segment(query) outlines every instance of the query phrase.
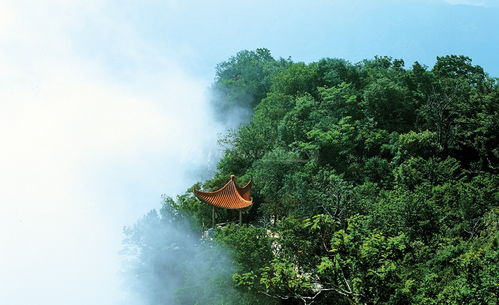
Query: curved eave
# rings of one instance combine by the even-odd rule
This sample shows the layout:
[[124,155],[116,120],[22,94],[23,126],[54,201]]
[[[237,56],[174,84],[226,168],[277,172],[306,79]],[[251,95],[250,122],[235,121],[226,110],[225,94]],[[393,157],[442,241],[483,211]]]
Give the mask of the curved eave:
[[[240,195],[239,189],[234,182],[232,178],[225,186],[220,189],[216,191],[210,192],[206,192],[195,190],[193,191],[197,198],[206,203],[217,207],[229,209],[243,209],[249,207],[253,204],[251,200],[247,200]],[[248,191],[250,186],[249,182],[244,188],[248,187]],[[249,192],[244,192],[248,194],[249,197]]]
[[215,200],[215,201],[203,198],[196,194],[198,199],[205,203],[209,204],[216,207],[235,210],[244,209],[249,207],[253,205],[252,201],[246,201],[239,203],[235,204],[232,202],[223,201]]
[[241,187],[239,187],[236,185],[237,190],[241,197],[246,200],[251,200],[251,196],[250,193],[252,184],[252,180],[250,180],[245,186]]

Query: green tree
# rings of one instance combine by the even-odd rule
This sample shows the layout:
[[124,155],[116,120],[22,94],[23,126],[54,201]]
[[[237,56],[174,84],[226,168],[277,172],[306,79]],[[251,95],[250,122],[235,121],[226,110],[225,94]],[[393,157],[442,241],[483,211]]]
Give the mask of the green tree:
[[291,63],[286,60],[275,60],[271,55],[270,50],[261,48],[254,51],[241,51],[228,60],[217,65],[215,81],[212,89],[213,97],[212,101],[219,119],[225,119],[227,114],[239,109],[249,112],[265,97],[270,89],[273,76]]
[[[151,297],[151,304],[327,304],[496,304],[498,292],[498,210],[499,196],[497,123],[499,119],[499,83],[467,57],[454,55],[439,57],[432,68],[416,63],[406,70],[403,60],[380,56],[353,64],[341,59],[324,59],[309,64],[273,58],[267,49],[253,51],[243,51],[218,66],[213,91],[218,114],[230,119],[242,109],[248,120],[219,139],[224,151],[213,178],[193,187],[214,190],[224,185],[230,174],[235,174],[240,184],[252,178],[254,206],[245,217],[246,224],[242,226],[231,225],[209,229],[212,238],[202,238],[211,221],[211,207],[197,200],[190,191],[173,199],[166,198],[162,211],[150,213],[127,231],[128,250],[138,250],[130,270],[137,282],[136,290]],[[236,220],[237,214],[218,208],[216,218],[228,222]],[[175,287],[173,294],[157,289],[152,282]],[[170,271],[179,274],[170,282]],[[176,259],[179,250],[184,255]]]

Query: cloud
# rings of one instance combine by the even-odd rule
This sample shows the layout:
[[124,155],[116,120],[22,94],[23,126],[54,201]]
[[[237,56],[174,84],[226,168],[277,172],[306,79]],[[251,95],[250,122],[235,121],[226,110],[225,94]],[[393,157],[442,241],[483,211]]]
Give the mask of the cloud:
[[[18,305],[35,304],[45,305],[117,304],[124,296],[120,288],[118,252],[121,246],[121,229],[151,208],[157,208],[161,193],[175,194],[193,182],[184,169],[205,164],[206,150],[212,149],[219,127],[210,118],[205,95],[206,81],[197,79],[185,72],[183,68],[139,37],[131,26],[118,18],[114,19],[109,8],[120,3],[93,1],[53,1],[2,1],[0,5],[0,158],[0,245],[0,304]],[[92,29],[87,35],[101,37],[100,46],[91,41],[81,42],[86,27]]]

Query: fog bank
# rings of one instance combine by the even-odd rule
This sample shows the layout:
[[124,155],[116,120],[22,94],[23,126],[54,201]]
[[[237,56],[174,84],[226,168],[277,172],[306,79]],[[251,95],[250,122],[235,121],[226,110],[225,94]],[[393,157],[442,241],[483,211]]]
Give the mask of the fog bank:
[[[0,4],[0,243],[0,304],[18,305],[37,304],[63,305],[114,304],[122,303],[126,296],[121,288],[119,252],[123,236],[122,229],[153,208],[160,207],[160,194],[176,195],[196,180],[189,171],[214,162],[208,159],[220,127],[210,119],[205,92],[209,82],[192,77],[180,66],[141,40],[127,24],[104,15],[98,1],[63,1],[54,0],[42,2],[4,1]],[[101,38],[102,58],[82,51],[75,37],[83,34],[85,28],[100,30],[93,33]],[[112,65],[102,65],[111,58],[115,60]]]

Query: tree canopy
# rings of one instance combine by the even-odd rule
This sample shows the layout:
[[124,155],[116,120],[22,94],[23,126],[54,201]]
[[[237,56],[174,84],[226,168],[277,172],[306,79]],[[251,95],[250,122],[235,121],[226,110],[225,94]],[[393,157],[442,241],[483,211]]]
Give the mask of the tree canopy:
[[[232,173],[242,182],[254,178],[253,207],[246,215],[244,226],[229,225],[215,229],[214,239],[198,239],[225,249],[233,268],[206,279],[220,289],[211,294],[211,304],[496,304],[499,291],[498,231],[499,81],[488,74],[468,57],[454,55],[438,57],[432,69],[416,62],[408,69],[403,60],[383,56],[352,63],[342,59],[327,58],[308,64],[287,59],[274,59],[266,48],[253,51],[243,51],[217,66],[213,102],[221,113],[242,107],[252,113],[248,121],[223,139],[225,150],[213,179],[196,184],[210,190],[221,187]],[[175,199],[166,199],[163,207],[191,220],[194,232],[208,230],[211,222],[211,208],[198,202],[189,191]],[[128,234],[142,241],[130,240],[138,248],[171,251],[159,243],[147,244],[147,236],[156,233],[136,227],[129,229]],[[167,262],[148,259],[141,262],[141,271],[164,267]],[[238,216],[230,211],[217,210],[217,218],[235,222]],[[160,233],[161,222],[153,214],[141,220],[157,227]],[[177,304],[194,304],[182,301],[186,292],[179,288]],[[239,297],[235,301],[222,292],[224,286]],[[158,298],[152,304],[171,304]],[[178,271],[188,277],[190,270]],[[156,276],[169,276],[167,271]]]

